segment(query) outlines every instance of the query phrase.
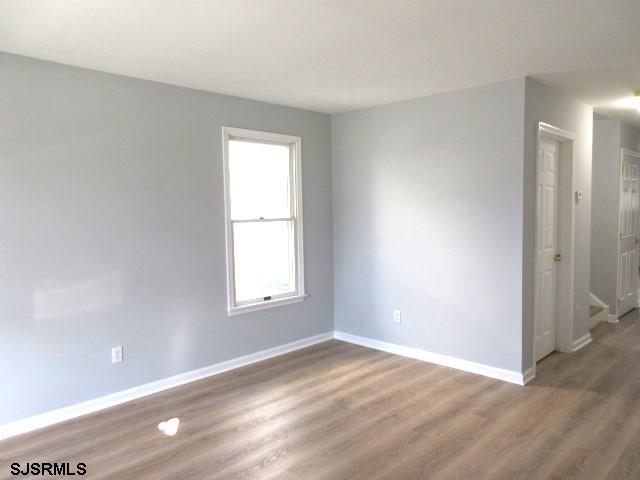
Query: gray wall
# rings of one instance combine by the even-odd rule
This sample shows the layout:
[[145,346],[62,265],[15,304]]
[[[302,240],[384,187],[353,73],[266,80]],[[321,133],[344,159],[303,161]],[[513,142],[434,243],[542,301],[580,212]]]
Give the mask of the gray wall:
[[620,147],[636,151],[640,151],[640,128],[634,127],[624,123],[620,123]]
[[[0,224],[2,228],[0,255],[0,424],[320,333],[333,329],[330,118],[326,115],[164,85],[8,55],[0,53]],[[225,313],[225,256],[220,127],[226,125],[302,135],[307,299],[302,303],[230,318]],[[115,366],[110,363],[110,348],[123,344],[125,362]]]
[[615,313],[616,307],[617,267],[619,189],[620,127],[620,122],[608,119],[599,115],[594,115],[593,142],[592,214],[591,232],[592,236],[591,259],[591,291],[599,298],[610,306],[610,312]]
[[[335,301],[336,330],[421,349],[520,372],[522,365],[522,259],[524,78],[335,116],[332,120]],[[402,310],[402,324],[394,324],[392,318],[394,309]]]
[[575,135],[574,146],[574,189],[583,191],[583,198],[575,207],[575,245],[574,293],[575,309],[573,339],[578,339],[588,333],[588,327],[590,260],[591,174],[593,119],[593,108],[557,93],[548,87],[527,77],[526,84],[524,135],[524,259],[523,302],[523,366],[525,370],[533,365],[534,306],[535,224],[536,184],[536,150],[538,123],[543,122],[571,132]]
[[617,304],[617,290],[619,194],[620,149],[625,148],[640,151],[640,130],[626,124],[596,114],[594,118],[593,143],[592,214],[591,232],[592,236],[591,255],[591,291],[610,307],[610,313],[616,314]]

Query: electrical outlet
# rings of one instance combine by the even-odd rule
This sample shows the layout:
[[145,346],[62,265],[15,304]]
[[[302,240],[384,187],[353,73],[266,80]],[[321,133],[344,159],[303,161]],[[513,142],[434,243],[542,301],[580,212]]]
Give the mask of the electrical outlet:
[[401,315],[401,311],[397,310],[395,310],[393,314],[393,319],[394,323],[401,323],[402,320]]
[[112,362],[113,364],[122,362],[123,360],[123,348],[122,346],[112,347]]

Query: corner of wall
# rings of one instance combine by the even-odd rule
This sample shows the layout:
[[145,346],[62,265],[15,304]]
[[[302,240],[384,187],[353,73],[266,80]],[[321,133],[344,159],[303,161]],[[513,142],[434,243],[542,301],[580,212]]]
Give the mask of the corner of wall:
[[535,202],[536,154],[535,150],[538,123],[543,122],[571,132],[575,135],[574,146],[573,189],[583,192],[583,198],[575,208],[575,255],[574,286],[575,302],[573,340],[583,336],[588,330],[589,282],[590,275],[591,199],[591,168],[593,117],[593,108],[574,99],[533,78],[527,77],[525,81],[524,170],[524,214],[525,218],[523,284],[523,368],[529,368],[534,364],[533,351],[534,318],[533,314],[534,300],[534,289],[533,280],[535,265]]

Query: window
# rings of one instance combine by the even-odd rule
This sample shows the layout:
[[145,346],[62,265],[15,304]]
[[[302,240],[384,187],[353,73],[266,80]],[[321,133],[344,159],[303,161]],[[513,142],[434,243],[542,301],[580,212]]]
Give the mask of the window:
[[223,127],[223,148],[227,252],[228,312],[232,315],[300,301],[305,298],[303,264],[301,169],[301,139],[297,137],[263,132]]

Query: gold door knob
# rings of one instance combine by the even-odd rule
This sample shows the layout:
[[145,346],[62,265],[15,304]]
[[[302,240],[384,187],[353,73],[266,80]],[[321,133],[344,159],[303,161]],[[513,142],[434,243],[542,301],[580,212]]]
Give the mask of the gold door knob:
[[554,261],[557,262],[563,261],[562,260],[562,255],[560,254],[555,254],[554,257]]

